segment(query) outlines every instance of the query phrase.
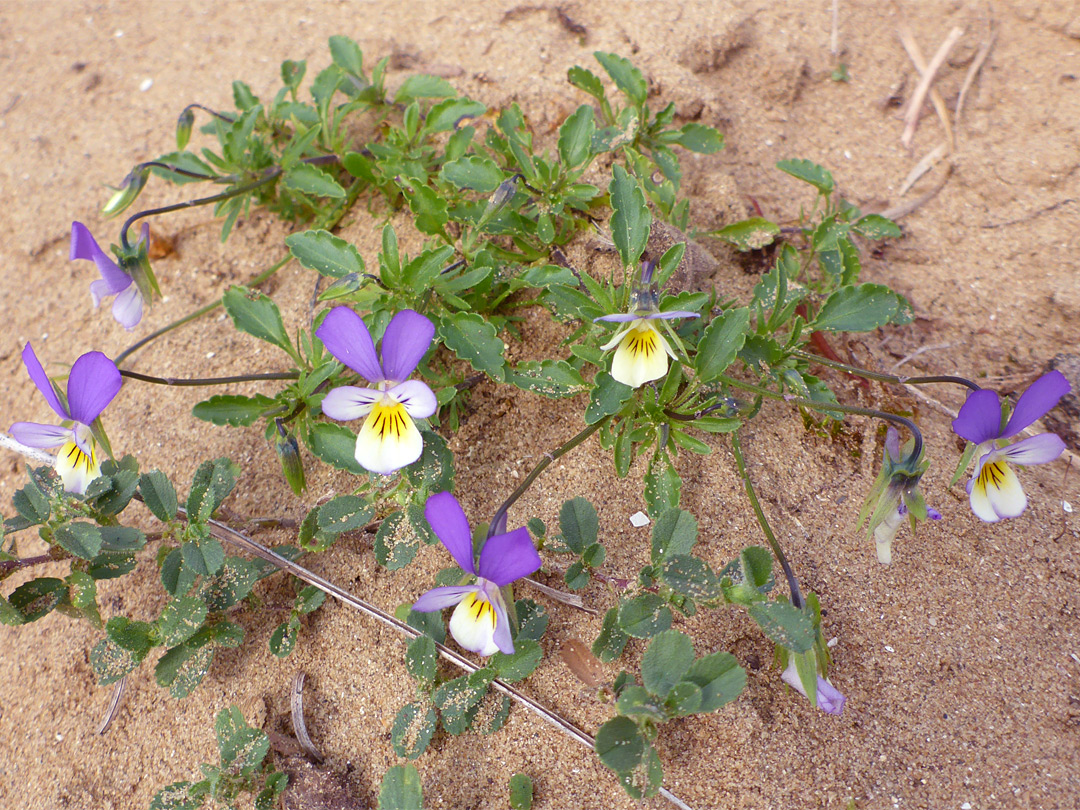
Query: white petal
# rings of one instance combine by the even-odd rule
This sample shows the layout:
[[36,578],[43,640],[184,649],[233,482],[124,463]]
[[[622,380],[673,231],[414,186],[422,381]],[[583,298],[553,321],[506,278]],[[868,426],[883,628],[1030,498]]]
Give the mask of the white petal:
[[1018,517],[1027,507],[1027,499],[1017,477],[1010,467],[1002,459],[983,463],[977,478],[973,480],[970,492],[970,505],[975,515],[986,522],[996,522],[1003,518]]
[[321,406],[324,414],[338,421],[351,421],[362,418],[371,412],[373,404],[382,398],[383,394],[379,390],[348,386],[341,386],[330,391],[324,399]]
[[428,385],[418,380],[410,380],[402,383],[392,388],[387,392],[389,396],[402,403],[409,415],[415,418],[426,418],[434,414],[438,406],[437,398]]
[[601,346],[601,350],[606,351],[618,345],[629,331],[634,328],[638,321],[637,321],[616,331],[612,338],[607,342]]
[[1032,465],[1048,463],[1057,459],[1064,451],[1066,446],[1063,440],[1055,434],[1047,433],[1026,438],[1013,444],[1001,451],[1011,462],[1021,465]]
[[485,657],[500,651],[494,640],[497,618],[493,605],[480,594],[474,592],[467,595],[456,607],[449,622],[449,629],[451,634],[461,647]]
[[611,374],[614,379],[626,385],[636,388],[649,381],[660,379],[667,373],[669,348],[665,339],[652,324],[644,321],[635,324],[624,337],[614,355]]
[[357,438],[355,456],[358,463],[367,470],[382,474],[389,474],[417,460],[422,452],[422,436],[402,404],[398,403],[385,404],[379,402],[374,404]]
[[63,482],[65,490],[72,493],[84,494],[90,482],[100,475],[100,462],[96,453],[96,448],[92,443],[90,455],[84,454],[74,442],[68,442],[58,452],[55,469]]

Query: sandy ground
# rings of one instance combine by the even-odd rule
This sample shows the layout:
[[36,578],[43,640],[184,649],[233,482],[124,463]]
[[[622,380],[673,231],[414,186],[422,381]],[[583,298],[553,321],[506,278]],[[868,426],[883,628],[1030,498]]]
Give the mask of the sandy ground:
[[[90,304],[91,265],[66,261],[71,220],[116,238],[95,212],[130,166],[172,149],[174,116],[188,101],[228,108],[235,78],[270,96],[283,58],[308,59],[310,73],[327,62],[326,37],[342,32],[359,41],[369,63],[393,53],[392,86],[410,72],[437,72],[492,108],[518,101],[542,143],[585,97],[564,81],[569,65],[593,66],[592,50],[621,52],[645,70],[659,103],[676,102],[680,117],[718,126],[728,139],[721,155],[683,159],[694,224],[707,229],[747,214],[754,199],[767,217],[791,222],[810,195],[772,167],[779,158],[806,157],[830,167],[847,197],[871,211],[919,197],[944,177],[940,165],[902,199],[897,190],[910,168],[944,136],[929,107],[910,152],[900,145],[901,115],[889,98],[908,99],[918,78],[896,35],[907,22],[928,59],[952,25],[966,30],[936,83],[950,109],[991,22],[998,38],[966,101],[950,178],[936,197],[902,220],[906,236],[864,262],[863,279],[888,283],[909,296],[919,318],[909,326],[858,336],[845,349],[858,361],[888,367],[918,351],[906,371],[990,376],[1007,390],[1021,389],[1057,354],[1080,344],[1080,187],[1080,25],[1070,2],[839,2],[839,43],[851,83],[830,82],[831,2],[566,3],[562,13],[586,32],[571,31],[554,5],[399,3],[7,2],[0,4],[0,188],[2,192],[0,409],[10,421],[50,416],[20,367],[19,350],[30,339],[46,362],[63,363],[94,347],[114,356],[132,340],[214,298],[282,256],[286,226],[261,213],[241,223],[225,246],[205,211],[169,217],[159,227],[176,238],[177,252],[156,264],[165,296],[130,337]],[[945,410],[890,387],[861,388],[832,376],[843,399],[913,409],[926,435],[932,466],[925,493],[946,519],[896,543],[894,565],[883,567],[853,524],[881,452],[874,426],[854,417],[836,439],[806,433],[797,414],[772,406],[745,431],[745,447],[768,512],[807,585],[821,595],[827,636],[838,638],[832,680],[849,698],[843,717],[824,716],[779,683],[769,645],[744,614],[713,611],[679,623],[700,653],[729,649],[749,671],[747,691],[722,712],[668,724],[659,739],[669,787],[695,808],[1066,808],[1080,804],[1080,598],[1076,518],[1061,502],[1080,504],[1080,477],[1062,461],[1020,473],[1032,504],[1022,519],[990,527],[970,515],[961,487],[945,488],[959,452]],[[332,603],[306,621],[298,651],[283,664],[269,654],[265,642],[281,611],[240,612],[249,643],[221,654],[197,693],[178,703],[155,685],[150,664],[135,672],[117,721],[105,736],[95,734],[111,691],[96,685],[87,652],[100,636],[89,625],[55,615],[23,628],[0,627],[0,807],[140,808],[166,783],[197,776],[199,762],[216,761],[212,716],[234,702],[254,724],[276,729],[296,670],[308,672],[309,730],[360,806],[373,805],[382,774],[397,761],[388,739],[393,716],[413,696],[399,637]],[[523,770],[535,779],[537,808],[633,806],[596,757],[516,708],[497,736],[438,737],[418,763],[429,807],[505,808],[510,775]],[[348,477],[317,471],[303,500],[287,491],[260,429],[216,429],[189,416],[201,393],[128,384],[106,415],[114,445],[184,482],[203,458],[229,454],[245,471],[228,507],[233,516],[299,518],[322,494],[349,489]],[[542,452],[577,432],[583,402],[550,402],[482,383],[456,439],[458,494],[469,514],[482,520]],[[626,518],[641,507],[641,464],[619,482],[599,446],[591,442],[560,461],[511,512],[511,525],[537,515],[552,525],[562,500],[583,493],[600,508],[609,575],[633,577],[647,555],[647,529],[633,529]],[[718,439],[711,457],[680,458],[686,503],[702,524],[700,554],[717,568],[760,535],[740,488],[727,442]],[[149,374],[188,376],[280,369],[285,361],[214,315],[135,354],[131,367]],[[357,534],[309,563],[313,569],[387,609],[415,597],[447,559],[433,547],[402,573],[377,569],[369,536]],[[523,688],[591,732],[611,710],[571,675],[555,652],[564,638],[594,639],[599,620],[551,602],[545,661]],[[156,617],[163,599],[150,550],[132,578],[102,586],[103,614]],[[293,325],[305,319],[311,277],[288,268],[268,287]],[[755,269],[713,244],[720,266],[712,282],[730,296],[747,297]],[[373,260],[382,219],[358,207],[339,231]],[[537,314],[535,338],[514,357],[555,352],[558,335]],[[0,457],[0,504],[24,481],[20,459]],[[184,192],[151,182],[147,204],[172,202]],[[259,591],[269,603],[285,603],[290,586],[276,580]],[[583,594],[602,611],[613,597],[598,585]],[[642,643],[606,673],[638,666]],[[958,408],[960,393],[931,391],[944,408]],[[601,262],[579,244],[569,252],[577,263]],[[267,543],[288,542],[288,531],[260,532]]]

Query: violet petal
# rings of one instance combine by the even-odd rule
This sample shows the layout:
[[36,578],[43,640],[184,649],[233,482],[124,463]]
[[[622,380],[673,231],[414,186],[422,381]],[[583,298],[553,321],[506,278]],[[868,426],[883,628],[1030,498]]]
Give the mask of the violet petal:
[[78,221],[72,223],[71,237],[70,260],[80,259],[93,261],[107,286],[108,294],[115,294],[124,290],[132,283],[132,279],[102,250],[87,227]]
[[347,306],[338,306],[331,310],[316,331],[316,335],[335,358],[371,382],[379,382],[384,379],[372,339],[368,330],[361,317]]
[[22,353],[22,359],[32,381],[45,398],[55,413],[63,419],[68,419],[72,418],[68,411],[64,409],[49,379],[31,346],[28,342]]
[[899,440],[899,432],[894,428],[890,427],[887,431],[885,442],[885,447],[890,458],[894,463],[900,461],[901,456],[901,452]]
[[667,320],[678,318],[696,318],[700,317],[699,313],[688,311],[666,311],[662,312],[658,312],[647,315],[646,318],[652,320],[656,319]]
[[390,321],[383,336],[381,351],[382,367],[384,379],[400,382],[405,381],[415,369],[429,348],[435,333],[435,327],[429,319],[412,310],[404,310],[397,313]]
[[123,380],[114,362],[102,353],[97,351],[84,354],[77,359],[73,365],[69,376],[67,391],[71,418],[85,425],[90,425],[119,392]]
[[953,431],[963,438],[976,444],[980,444],[991,439],[998,438],[1000,434],[1001,412],[1000,404],[997,393],[985,388],[970,394],[959,412],[958,416],[952,423]]
[[477,590],[477,585],[467,586],[445,586],[433,588],[422,595],[412,606],[412,610],[420,612],[432,612],[456,605],[469,593]]
[[341,386],[331,390],[322,401],[321,406],[322,412],[329,417],[338,421],[350,421],[362,418],[371,412],[373,404],[382,398],[383,393],[378,390],[353,386]]
[[495,644],[503,654],[512,655],[515,651],[511,633],[509,619],[506,607],[500,593],[497,591],[491,594],[491,603],[497,616],[493,638]]
[[115,320],[124,328],[130,331],[140,322],[143,310],[143,298],[137,286],[132,283],[129,288],[119,293],[113,302],[112,313]]
[[74,434],[73,429],[30,422],[17,422],[10,427],[9,432],[15,440],[29,447],[40,448],[52,448],[73,440]]
[[473,574],[477,573],[473,558],[472,533],[467,519],[460,505],[451,493],[443,492],[431,496],[426,502],[424,511],[425,516],[436,535],[452,556],[462,570]]
[[825,712],[829,714],[838,715],[842,713],[844,705],[847,698],[826,679],[818,675],[817,684],[817,695],[818,707]]
[[637,319],[642,316],[633,313],[619,313],[615,314],[605,315],[593,319],[593,322],[614,322],[623,323],[630,322]]
[[1055,407],[1063,396],[1072,390],[1068,381],[1060,371],[1053,370],[1039,378],[1021,395],[1013,412],[1001,435],[1002,438],[1010,437],[1018,433]]
[[1060,437],[1051,433],[1046,433],[1026,438],[1007,447],[1000,451],[1009,461],[1021,465],[1033,465],[1047,463],[1057,459],[1065,449],[1066,445]]
[[479,557],[478,575],[493,582],[500,587],[504,586],[539,569],[541,565],[541,560],[531,540],[527,528],[521,527],[508,533],[489,538],[484,545]]

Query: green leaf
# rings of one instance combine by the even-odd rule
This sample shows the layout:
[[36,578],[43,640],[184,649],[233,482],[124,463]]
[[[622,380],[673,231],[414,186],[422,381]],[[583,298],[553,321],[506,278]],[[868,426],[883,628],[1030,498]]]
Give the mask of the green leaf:
[[47,497],[31,478],[25,487],[15,492],[12,499],[14,507],[20,516],[25,519],[29,526],[45,523],[50,516],[51,508]]
[[65,580],[69,590],[68,597],[71,609],[78,617],[85,618],[93,625],[99,629],[102,625],[101,618],[97,602],[97,591],[95,579],[88,573],[80,570],[73,570]]
[[428,133],[434,133],[455,130],[463,119],[483,116],[487,110],[485,104],[466,98],[449,98],[434,105],[429,112],[425,120],[423,130]]
[[599,520],[596,510],[588,500],[580,496],[564,502],[560,510],[559,519],[562,539],[566,546],[579,555],[589,546],[597,542],[598,536]]
[[352,273],[361,274],[365,272],[365,263],[357,248],[345,240],[323,229],[319,229],[293,234],[285,238],[285,242],[291,253],[303,267],[314,270],[327,277],[339,279]]
[[598,730],[595,740],[595,751],[605,766],[619,773],[632,770],[641,760],[646,744],[635,723],[627,717],[617,717],[608,721]]
[[403,706],[396,715],[391,731],[392,747],[397,755],[411,761],[420,757],[427,748],[436,730],[437,716],[432,707],[417,701]]
[[569,83],[592,96],[602,103],[605,99],[605,90],[602,81],[593,73],[587,69],[577,66],[573,66],[568,71],[568,79]]
[[690,638],[677,630],[668,630],[654,636],[644,654],[641,664],[642,685],[651,693],[663,699],[667,697],[676,684],[683,679],[694,660],[693,644]]
[[[306,72],[306,60],[297,61],[291,60],[287,60],[281,63],[280,71],[283,84],[289,89],[294,90],[300,85]],[[183,148],[186,143],[179,144]]]
[[779,226],[761,217],[756,217],[733,223],[713,233],[716,237],[733,245],[743,252],[760,249],[770,245],[781,232]]
[[507,369],[506,382],[524,390],[553,399],[571,397],[588,390],[588,385],[582,378],[580,373],[565,361],[548,360],[528,361]]
[[706,329],[698,345],[695,364],[700,382],[707,382],[717,379],[730,365],[736,358],[746,339],[746,331],[749,325],[750,309],[746,307],[728,310],[713,320]]
[[772,581],[772,554],[768,549],[758,546],[751,546],[742,550],[739,560],[745,583],[756,589],[765,589]]
[[222,611],[234,605],[248,596],[259,578],[259,569],[254,562],[237,557],[227,557],[219,573],[206,581],[200,590],[198,595],[211,611]]
[[178,511],[178,501],[175,489],[165,474],[157,469],[141,475],[139,481],[139,491],[147,508],[161,521],[166,522],[175,519]]
[[109,638],[105,638],[92,648],[89,655],[90,664],[98,678],[99,685],[107,685],[117,682],[136,668],[145,657],[146,651],[140,653],[122,648]]
[[596,51],[594,56],[613,80],[618,88],[638,106],[644,105],[646,101],[648,88],[642,73],[629,60],[615,54]]
[[222,300],[225,309],[232,319],[237,329],[281,348],[291,355],[294,351],[285,328],[281,314],[276,304],[267,296],[240,286],[233,286],[223,295]]
[[169,552],[161,566],[161,577],[163,585],[170,594],[177,596],[185,594],[193,585],[197,576],[195,572],[183,564],[183,557],[181,549],[177,548]]
[[166,651],[158,661],[155,667],[155,678],[160,687],[169,688],[171,695],[178,700],[185,697],[193,691],[209,671],[214,655],[214,646],[208,643],[195,647],[189,646],[191,640]]
[[523,773],[515,773],[511,778],[509,782],[509,799],[511,810],[531,810],[533,801],[533,783],[531,778],[527,775]]
[[356,435],[342,425],[330,423],[317,423],[310,426],[306,443],[311,452],[323,461],[338,469],[358,475],[367,475],[366,470],[355,460]]
[[538,641],[542,638],[548,626],[549,618],[545,607],[530,599],[516,600],[515,606],[519,627],[516,639],[523,640],[527,639]]
[[495,669],[498,678],[511,683],[520,681],[532,674],[538,665],[543,655],[540,644],[536,641],[523,638],[519,637],[515,643],[515,653],[507,655],[500,652],[495,654],[488,664]]
[[689,554],[670,555],[664,560],[660,573],[661,580],[676,592],[684,595],[697,602],[711,601],[720,598],[721,594],[719,580],[709,565],[702,560]]
[[502,182],[504,178],[503,172],[495,162],[488,158],[480,155],[468,155],[449,162],[445,163],[440,171],[440,178],[458,188],[474,190],[483,193],[490,193],[495,191]]
[[401,271],[402,284],[411,294],[416,290],[424,289],[429,286],[439,277],[454,253],[454,249],[450,246],[444,246],[438,249],[424,251],[405,266]]
[[877,214],[870,214],[858,220],[852,227],[861,235],[869,239],[898,238],[902,236],[902,231],[893,221]]
[[777,644],[797,653],[806,652],[812,648],[816,639],[816,633],[811,618],[803,611],[786,602],[757,602],[747,607],[750,615],[759,625],[767,636]]
[[630,637],[619,627],[618,618],[619,608],[611,608],[604,616],[601,632],[591,648],[592,653],[599,658],[602,662],[609,663],[620,656]]
[[333,62],[345,72],[358,76],[363,76],[362,63],[362,51],[356,42],[347,36],[339,35],[329,37],[329,48]]
[[815,187],[823,194],[828,194],[834,189],[834,182],[831,173],[819,165],[804,159],[781,160],[776,164],[777,168],[786,173]]
[[263,731],[248,725],[238,707],[233,705],[220,711],[215,720],[215,728],[222,766],[234,773],[249,773],[261,764],[269,751],[269,738]]
[[206,605],[200,598],[184,596],[169,601],[156,623],[161,639],[160,643],[168,647],[173,647],[189,639],[199,630],[206,618],[208,610]]
[[299,619],[296,615],[290,615],[288,621],[279,624],[271,634],[268,644],[271,653],[277,657],[283,659],[289,656],[295,647],[301,627]]
[[653,695],[644,687],[634,684],[624,687],[619,693],[616,708],[620,715],[633,718],[645,718],[657,723],[663,722],[666,718],[666,712],[662,705],[662,700]]
[[313,585],[308,585],[303,588],[297,596],[294,605],[294,611],[299,615],[306,615],[311,613],[318,609],[325,601],[326,597],[326,593]]
[[316,196],[337,199],[343,199],[346,195],[345,190],[329,173],[318,167],[307,163],[298,163],[287,169],[282,178],[282,183],[290,190]]
[[438,654],[434,640],[425,635],[413,639],[409,642],[406,652],[406,666],[408,671],[419,683],[422,688],[429,688],[434,683],[437,672]]
[[31,622],[41,618],[53,610],[66,600],[68,596],[68,587],[62,580],[51,577],[44,577],[31,580],[17,587],[8,599],[10,603],[22,616],[26,622]]
[[596,375],[595,384],[585,414],[585,424],[594,424],[607,416],[618,412],[632,395],[634,389],[616,380],[606,371],[601,371]]
[[863,331],[870,331],[889,322],[896,313],[899,306],[896,294],[885,285],[869,284],[841,287],[831,294],[822,306],[811,326],[816,331],[854,332]]
[[461,734],[468,728],[475,716],[471,710],[478,705],[486,693],[495,673],[489,669],[482,669],[446,682],[435,691],[432,697],[434,703],[440,711],[443,727],[452,735]]
[[420,459],[405,468],[405,473],[411,485],[418,490],[425,490],[431,493],[453,490],[454,477],[453,454],[449,449],[446,439],[434,432],[422,431],[423,449]]
[[239,395],[215,395],[209,399],[196,404],[193,409],[193,416],[216,425],[246,426],[254,423],[261,415],[275,405],[275,399],[262,395],[247,396]]
[[701,706],[702,698],[702,689],[694,683],[684,680],[675,685],[665,701],[665,706],[670,716],[686,716],[698,712]]
[[395,103],[402,104],[418,98],[446,98],[456,96],[457,92],[447,80],[431,75],[419,74],[408,77],[399,88],[394,98]]
[[746,683],[746,672],[738,665],[734,656],[725,652],[717,652],[695,660],[684,677],[685,681],[693,683],[700,687],[702,693],[700,706],[697,711],[703,713],[715,711],[740,695]]
[[387,516],[377,530],[374,543],[374,549],[377,563],[392,571],[405,567],[414,559],[420,546],[421,538],[408,519],[405,510],[399,510]]
[[691,151],[703,154],[712,154],[721,150],[724,145],[724,136],[713,127],[694,122],[685,124],[677,132],[677,137],[673,137],[672,141]]
[[419,774],[415,767],[411,765],[399,765],[391,768],[384,776],[381,784],[378,801],[378,810],[416,810],[423,807],[422,789]]
[[346,495],[336,497],[319,507],[317,518],[318,529],[333,534],[339,534],[361,528],[374,517],[374,510],[359,497],[354,495]]
[[558,149],[562,162],[567,169],[573,169],[586,162],[591,155],[592,138],[596,130],[592,106],[582,105],[566,119],[560,129],[558,144]]
[[158,643],[158,632],[153,624],[142,621],[134,621],[122,616],[110,618],[106,625],[106,632],[109,638],[119,646],[143,656]]
[[497,336],[497,330],[493,325],[478,314],[470,312],[455,312],[445,316],[439,320],[439,334],[445,344],[461,359],[469,363],[477,370],[486,373],[497,382],[503,381],[505,376],[504,343]]
[[181,544],[181,549],[184,565],[200,576],[213,576],[221,570],[225,560],[224,549],[219,541],[211,537],[196,537]]
[[610,222],[612,237],[624,266],[636,267],[649,237],[651,221],[652,217],[637,179],[617,163],[612,167],[613,178],[609,186],[609,191],[613,212]]
[[5,597],[0,596],[0,624],[8,626],[17,626],[26,622],[23,616]]
[[659,449],[650,460],[644,480],[644,495],[650,516],[656,516],[668,509],[678,508],[680,501],[681,479],[674,467],[666,451]]
[[651,546],[651,559],[654,564],[658,564],[668,557],[689,554],[697,540],[698,525],[695,517],[691,513],[675,508],[664,511],[657,517],[652,531]]
[[670,628],[672,620],[672,614],[662,598],[653,593],[644,593],[623,602],[619,608],[618,619],[620,628],[634,638],[649,638]]
[[77,557],[89,560],[94,558],[101,552],[102,544],[101,532],[98,526],[83,522],[77,522],[59,526],[54,535],[57,544],[70,553]]

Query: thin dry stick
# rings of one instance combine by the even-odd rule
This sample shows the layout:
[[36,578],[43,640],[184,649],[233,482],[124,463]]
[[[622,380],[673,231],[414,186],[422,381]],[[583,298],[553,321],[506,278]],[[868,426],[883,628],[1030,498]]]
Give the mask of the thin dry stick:
[[[922,75],[919,82],[914,91],[907,111],[905,115],[905,128],[901,138],[902,144],[906,147],[910,147],[922,108],[937,72],[947,57],[952,48],[963,34],[963,29],[954,26],[945,39]],[[952,143],[951,129],[946,122],[949,133],[949,139]],[[948,120],[946,115],[943,120]]]
[[949,155],[949,146],[947,142],[942,142],[921,159],[909,173],[902,184],[898,193],[902,196],[926,173],[941,160]]
[[307,731],[303,706],[303,690],[306,678],[306,673],[300,670],[295,677],[292,684],[290,694],[290,703],[291,717],[294,733],[299,743],[309,757],[320,763],[324,761],[323,757],[314,745]]
[[944,175],[937,185],[916,199],[890,207],[880,214],[888,219],[897,220],[911,213],[926,203],[938,194],[950,178],[952,171],[952,165],[950,162],[946,167]]
[[[898,32],[899,38],[920,77],[926,73],[927,69],[926,61],[916,40],[909,27],[905,24],[900,27]],[[954,138],[945,103],[940,93],[936,87],[931,87],[929,93],[930,98],[946,135],[946,140],[951,150],[954,145]]]
[[956,131],[960,130],[961,115],[967,93],[989,54],[996,40],[997,32],[992,30],[989,38],[983,42],[968,70],[957,100],[954,116],[955,127]]
[[839,55],[838,20],[839,12],[839,0],[833,0],[832,5],[832,23],[830,45],[831,53],[834,58]]
[[532,578],[527,577],[522,580],[534,587],[542,593],[559,602],[576,608],[592,615],[599,615],[599,611],[585,606],[581,597],[575,594],[569,594],[546,585]]
[[123,676],[120,681],[115,684],[106,715],[97,730],[98,735],[103,735],[108,729],[117,716],[122,697],[125,692],[127,676]]

